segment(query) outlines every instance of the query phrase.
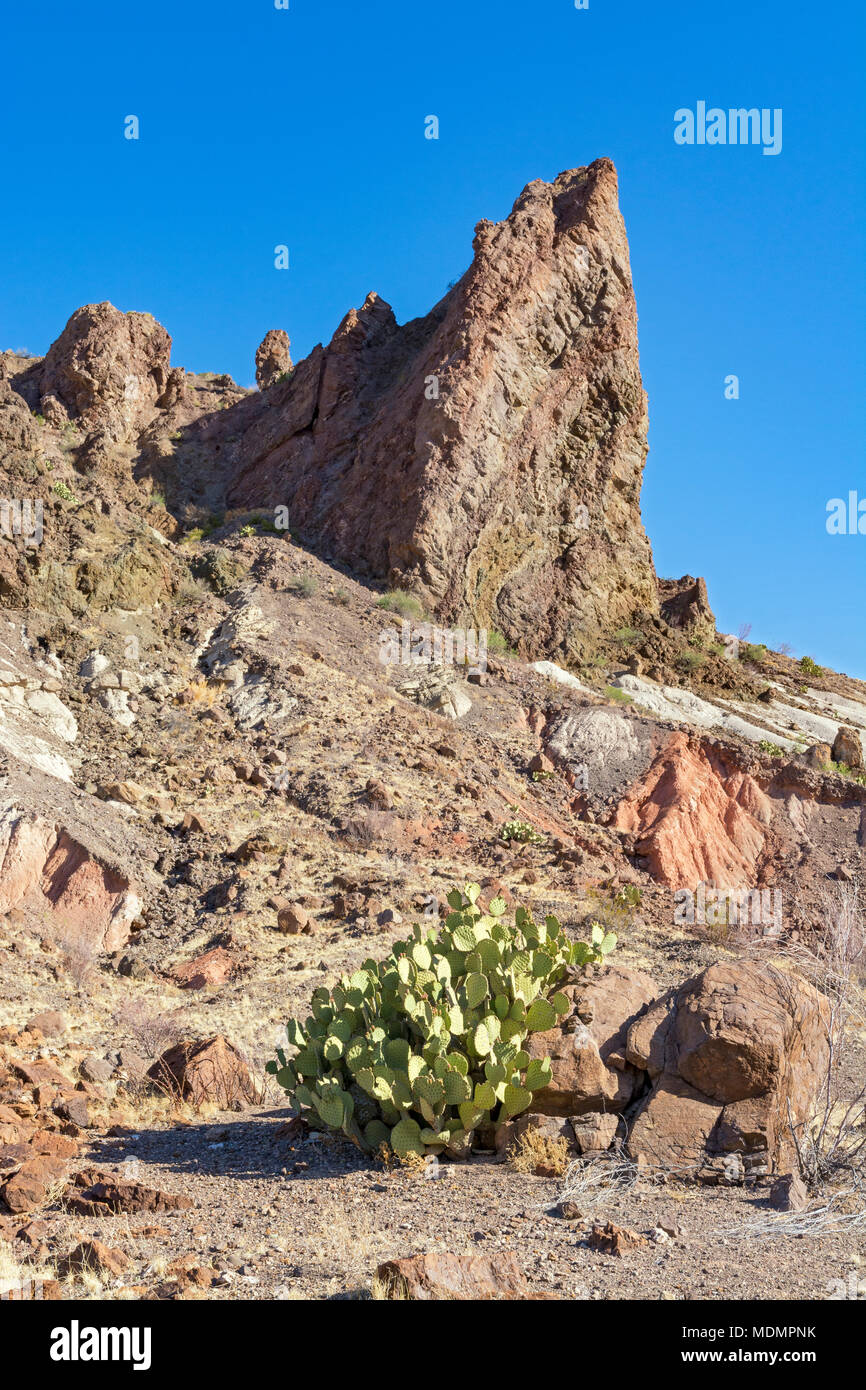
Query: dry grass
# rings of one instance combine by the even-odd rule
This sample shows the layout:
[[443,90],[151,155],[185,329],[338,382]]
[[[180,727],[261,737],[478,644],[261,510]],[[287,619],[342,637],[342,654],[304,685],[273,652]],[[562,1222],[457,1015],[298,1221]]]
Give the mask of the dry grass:
[[528,1129],[518,1137],[508,1150],[507,1159],[508,1164],[515,1172],[526,1175],[563,1176],[568,1169],[570,1159],[568,1143],[564,1137],[549,1138],[537,1130]]

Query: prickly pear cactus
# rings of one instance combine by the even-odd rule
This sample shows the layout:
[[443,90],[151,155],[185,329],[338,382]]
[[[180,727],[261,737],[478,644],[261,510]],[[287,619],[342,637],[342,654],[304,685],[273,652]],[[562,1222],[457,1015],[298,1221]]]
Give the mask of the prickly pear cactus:
[[523,1046],[529,1033],[550,1029],[569,1008],[567,997],[555,989],[569,966],[599,962],[615,948],[616,937],[595,925],[590,943],[571,941],[553,915],[540,925],[521,907],[508,922],[504,900],[494,898],[485,914],[478,905],[480,886],[472,883],[447,895],[451,910],[438,934],[415,925],[410,938],[397,943],[385,960],[367,962],[332,988],[315,990],[308,1019],[287,1024],[286,1041],[267,1068],[293,1101],[313,1122],[343,1133],[370,1153],[386,1141],[397,1154],[466,1153],[476,1129],[512,1118],[530,1105],[533,1093],[551,1080],[550,1060],[531,1059]]

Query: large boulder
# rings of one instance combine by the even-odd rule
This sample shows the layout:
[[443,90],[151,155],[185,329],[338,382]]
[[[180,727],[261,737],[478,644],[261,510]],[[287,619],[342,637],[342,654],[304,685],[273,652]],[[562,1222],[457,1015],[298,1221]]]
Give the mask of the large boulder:
[[288,506],[294,530],[358,571],[418,592],[429,612],[450,623],[495,629],[535,653],[573,660],[589,650],[598,636],[630,621],[635,610],[658,611],[657,585],[638,503],[648,440],[646,402],[639,369],[636,310],[615,168],[608,158],[527,186],[504,221],[478,223],[471,267],[425,318],[399,326],[390,307],[374,293],[347,314],[327,348],[318,347],[256,406],[242,405],[243,429],[230,413],[219,422],[221,451],[233,476],[226,495],[229,507]]
[[625,1053],[630,1066],[647,1071],[653,1086],[633,1125],[629,1139],[630,1152],[652,1164],[698,1171],[717,1155],[737,1153],[771,1168],[790,1168],[792,1143],[788,1119],[799,1125],[813,1113],[828,1069],[827,1000],[810,984],[767,963],[746,960],[717,963],[656,1001],[629,1029]]
[[551,1031],[532,1033],[525,1046],[531,1057],[551,1058],[553,1075],[549,1086],[533,1094],[532,1113],[560,1116],[582,1116],[592,1112],[620,1112],[632,1102],[646,1082],[643,1072],[626,1058],[626,1044],[630,1028],[659,994],[655,984],[646,974],[612,963],[599,973],[565,986],[562,991],[570,999],[571,1009]]

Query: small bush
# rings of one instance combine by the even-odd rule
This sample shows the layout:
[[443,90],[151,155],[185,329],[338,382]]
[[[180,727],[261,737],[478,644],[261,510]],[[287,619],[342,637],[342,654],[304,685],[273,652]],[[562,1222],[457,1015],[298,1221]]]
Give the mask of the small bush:
[[772,757],[778,757],[780,758],[785,756],[785,751],[783,748],[769,740],[761,739],[758,745],[761,751]]
[[164,493],[159,490],[155,490],[150,495],[148,501],[149,508],[160,508],[165,510],[166,506],[166,499]]
[[486,639],[488,652],[496,654],[512,656],[517,654],[510,645],[505,637],[495,629],[488,629]]
[[291,581],[289,585],[289,589],[296,597],[309,598],[313,596],[318,590],[318,580],[312,575],[306,574],[298,577]]
[[59,480],[53,484],[52,490],[54,494],[58,496],[61,500],[73,502],[76,500],[75,495],[68,485],[62,481]]
[[768,650],[765,644],[741,643],[738,655],[741,662],[748,664],[760,666],[766,658]]
[[806,675],[817,677],[823,676],[824,672],[822,668],[809,656],[803,656],[800,660],[799,665],[802,672]]
[[350,593],[341,586],[328,595],[329,601],[336,606],[345,607],[350,604]]
[[530,1033],[549,1030],[570,1008],[568,997],[555,989],[571,967],[600,962],[616,947],[616,937],[594,928],[590,942],[572,942],[552,915],[538,926],[522,907],[507,921],[505,901],[494,898],[485,914],[478,905],[481,887],[470,884],[447,895],[451,910],[438,934],[415,925],[412,936],[396,944],[385,960],[369,960],[331,989],[319,988],[313,995],[310,1018],[287,1024],[287,1040],[292,1056],[281,1046],[267,1068],[313,1126],[343,1132],[361,1148],[375,1154],[384,1142],[397,1153],[466,1153],[479,1129],[500,1124],[528,1109],[534,1091],[550,1084],[551,1061],[531,1058],[524,1045]]
[[502,826],[499,837],[505,842],[516,841],[522,843],[543,843],[545,837],[521,820],[512,820]]
[[560,1135],[554,1138],[543,1135],[539,1130],[527,1129],[509,1148],[507,1154],[508,1166],[518,1173],[526,1175],[561,1176],[565,1174],[570,1162],[569,1146],[566,1139]]
[[676,662],[678,669],[687,674],[692,674],[706,664],[706,653],[699,651],[690,649],[680,653],[677,658]]
[[629,648],[634,647],[642,643],[645,639],[645,635],[641,630],[628,626],[624,626],[614,633],[613,640],[618,644],[624,647]]
[[397,589],[387,592],[378,599],[375,607],[400,614],[403,618],[421,618],[425,615],[423,606],[418,598],[404,590]]

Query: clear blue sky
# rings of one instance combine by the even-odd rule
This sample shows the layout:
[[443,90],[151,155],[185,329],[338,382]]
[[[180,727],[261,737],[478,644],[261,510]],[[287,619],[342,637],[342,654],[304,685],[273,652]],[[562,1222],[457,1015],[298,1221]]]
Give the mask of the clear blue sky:
[[[77,305],[98,299],[153,313],[173,334],[175,364],[253,381],[253,352],[267,328],[286,327],[296,360],[331,334],[346,310],[375,288],[403,320],[424,313],[467,266],[475,221],[505,216],[524,183],[608,155],[616,161],[632,256],[651,429],[642,508],[661,575],[704,574],[721,629],[752,623],[752,641],[785,642],[848,673],[866,677],[866,536],[827,536],[827,499],[866,489],[864,461],[863,19],[856,1],[734,0],[711,6],[688,0],[592,0],[584,12],[570,0],[291,0],[288,12],[266,0],[77,4],[48,2],[6,10],[0,56],[0,127],[3,150],[0,345],[43,353]],[[677,146],[673,112],[701,100],[710,106],[783,108],[783,149],[775,158],[752,146]],[[273,247],[290,246],[291,270],[273,269]],[[141,140],[123,139],[123,119],[139,116]],[[440,140],[424,140],[424,117],[440,117]],[[740,400],[724,400],[724,377],[740,377]]]

